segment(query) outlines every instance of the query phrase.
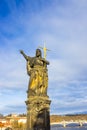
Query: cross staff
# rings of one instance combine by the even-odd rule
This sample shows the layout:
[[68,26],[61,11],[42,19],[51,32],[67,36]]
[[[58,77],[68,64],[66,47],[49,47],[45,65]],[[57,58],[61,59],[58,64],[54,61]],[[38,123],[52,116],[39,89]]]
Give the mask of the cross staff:
[[45,43],[44,42],[44,47],[39,46],[39,48],[43,49],[44,53],[44,56],[45,60],[47,55],[46,54],[47,51],[51,51],[45,47]]

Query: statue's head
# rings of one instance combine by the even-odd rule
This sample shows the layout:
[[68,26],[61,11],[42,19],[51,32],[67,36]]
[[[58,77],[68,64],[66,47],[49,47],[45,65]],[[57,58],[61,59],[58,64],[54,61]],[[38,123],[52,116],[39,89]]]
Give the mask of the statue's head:
[[36,57],[42,57],[42,54],[40,49],[36,49]]

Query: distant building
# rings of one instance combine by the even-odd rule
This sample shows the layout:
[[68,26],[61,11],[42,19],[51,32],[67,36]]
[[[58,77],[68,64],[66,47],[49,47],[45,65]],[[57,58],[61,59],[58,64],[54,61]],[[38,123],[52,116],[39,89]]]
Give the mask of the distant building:
[[22,123],[25,124],[26,122],[26,117],[20,117],[22,118],[18,119],[18,123]]
[[25,116],[23,117],[19,116],[16,114],[12,114],[11,116],[1,117],[0,120],[0,128],[2,128],[4,130],[4,128],[11,127],[12,127],[12,123],[15,121],[17,121],[19,125],[20,124],[23,123],[21,124],[26,124],[26,117]]
[[11,114],[11,117],[17,117],[19,115],[15,114]]

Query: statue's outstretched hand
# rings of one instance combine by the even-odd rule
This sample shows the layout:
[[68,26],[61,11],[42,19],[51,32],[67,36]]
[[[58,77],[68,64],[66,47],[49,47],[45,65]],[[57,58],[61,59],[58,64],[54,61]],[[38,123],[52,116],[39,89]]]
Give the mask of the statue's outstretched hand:
[[24,53],[23,50],[20,50],[20,53],[23,54]]

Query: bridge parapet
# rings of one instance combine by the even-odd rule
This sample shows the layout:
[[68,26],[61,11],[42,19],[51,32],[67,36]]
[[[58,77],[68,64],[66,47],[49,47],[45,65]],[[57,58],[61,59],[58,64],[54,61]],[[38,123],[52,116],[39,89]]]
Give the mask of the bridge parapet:
[[82,127],[86,122],[87,124],[87,120],[80,120],[72,121],[74,120],[66,121],[64,120],[60,122],[55,122],[51,123],[51,125],[56,124],[62,125],[63,127],[67,127],[67,125],[75,123],[76,124],[77,124]]

